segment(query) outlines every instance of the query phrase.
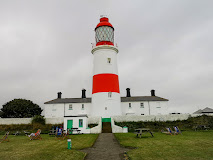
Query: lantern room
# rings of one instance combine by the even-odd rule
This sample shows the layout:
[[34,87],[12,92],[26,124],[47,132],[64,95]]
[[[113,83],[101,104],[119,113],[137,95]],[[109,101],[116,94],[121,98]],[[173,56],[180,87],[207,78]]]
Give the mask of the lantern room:
[[103,17],[101,18],[100,19],[100,23],[96,26],[95,30],[96,46],[101,45],[114,45],[114,29],[110,22],[109,24],[109,19],[107,17]]

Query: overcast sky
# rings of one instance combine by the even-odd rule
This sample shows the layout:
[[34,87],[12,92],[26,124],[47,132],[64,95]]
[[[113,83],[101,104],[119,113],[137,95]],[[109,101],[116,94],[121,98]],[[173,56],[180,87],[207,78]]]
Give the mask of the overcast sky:
[[131,96],[150,96],[150,89],[156,89],[156,96],[169,99],[169,108],[170,112],[191,113],[199,109],[207,107],[213,107],[213,0],[117,0],[91,0],[87,1],[67,0],[0,0],[0,95],[0,106],[15,98],[23,98],[31,100],[44,108],[44,102],[57,98],[57,92],[62,91],[62,98],[74,98],[81,97],[81,91],[84,87],[87,91],[87,97],[91,97],[92,87],[92,82],[93,56],[91,52],[92,45],[95,41],[95,34],[94,29],[99,22],[100,15],[107,15],[111,23],[115,29],[115,42],[119,46],[118,61],[118,66],[121,96],[126,96],[126,87],[131,88]]

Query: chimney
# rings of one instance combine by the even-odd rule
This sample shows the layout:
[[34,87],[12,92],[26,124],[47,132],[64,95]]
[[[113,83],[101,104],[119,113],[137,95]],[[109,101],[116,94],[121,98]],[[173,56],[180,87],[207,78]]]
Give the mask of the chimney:
[[62,93],[60,92],[56,93],[58,94],[58,99],[62,99],[61,98]]
[[127,93],[126,91],[127,94],[126,97],[131,97],[130,90],[130,88],[126,88]]
[[151,90],[151,96],[155,96],[155,90]]
[[86,90],[84,89],[82,89],[82,98],[86,98]]

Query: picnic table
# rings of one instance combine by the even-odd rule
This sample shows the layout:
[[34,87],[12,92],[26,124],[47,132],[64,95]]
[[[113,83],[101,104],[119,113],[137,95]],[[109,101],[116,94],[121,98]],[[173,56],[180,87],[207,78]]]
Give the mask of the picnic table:
[[142,133],[147,132],[149,132],[150,133],[152,137],[154,137],[152,133],[149,128],[137,128],[139,129],[135,129],[135,135],[136,133],[138,138],[140,135],[140,139],[142,134]]
[[52,129],[53,130],[50,130],[49,134],[50,136],[54,136],[56,134],[56,130]]
[[195,127],[195,131],[200,130],[207,130],[211,128],[204,125],[198,125],[196,126]]
[[75,133],[80,134],[80,131],[82,131],[77,128],[71,128],[70,130],[69,128],[69,132],[68,130],[69,134],[73,134],[73,132],[77,132]]

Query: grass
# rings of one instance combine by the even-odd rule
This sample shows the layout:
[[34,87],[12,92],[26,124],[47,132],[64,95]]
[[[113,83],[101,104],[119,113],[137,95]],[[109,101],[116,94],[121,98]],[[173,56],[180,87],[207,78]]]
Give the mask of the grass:
[[81,135],[70,135],[69,138],[71,138],[72,142],[72,149],[70,150],[67,149],[67,140],[60,140],[54,137],[50,137],[49,135],[41,135],[42,139],[43,140],[35,140],[29,141],[29,137],[23,136],[17,136],[9,135],[9,142],[6,142],[0,143],[0,159],[3,160],[15,160],[13,159],[20,160],[29,160],[27,159],[39,160],[43,159],[48,160],[56,160],[60,159],[67,160],[65,159],[74,160],[81,160],[85,158],[86,153],[79,151],[81,149],[91,147],[94,143],[98,136],[97,134],[83,134]]
[[136,149],[131,150],[127,152],[131,160],[143,160],[141,159],[152,160],[156,159],[161,160],[188,160],[213,160],[213,131],[201,131],[197,132],[191,131],[183,132],[183,135],[166,135],[162,133],[154,133],[153,139],[148,133],[141,138],[136,138],[136,135],[133,133],[119,133],[115,134],[116,138],[117,138],[121,145],[128,147],[135,147]]

